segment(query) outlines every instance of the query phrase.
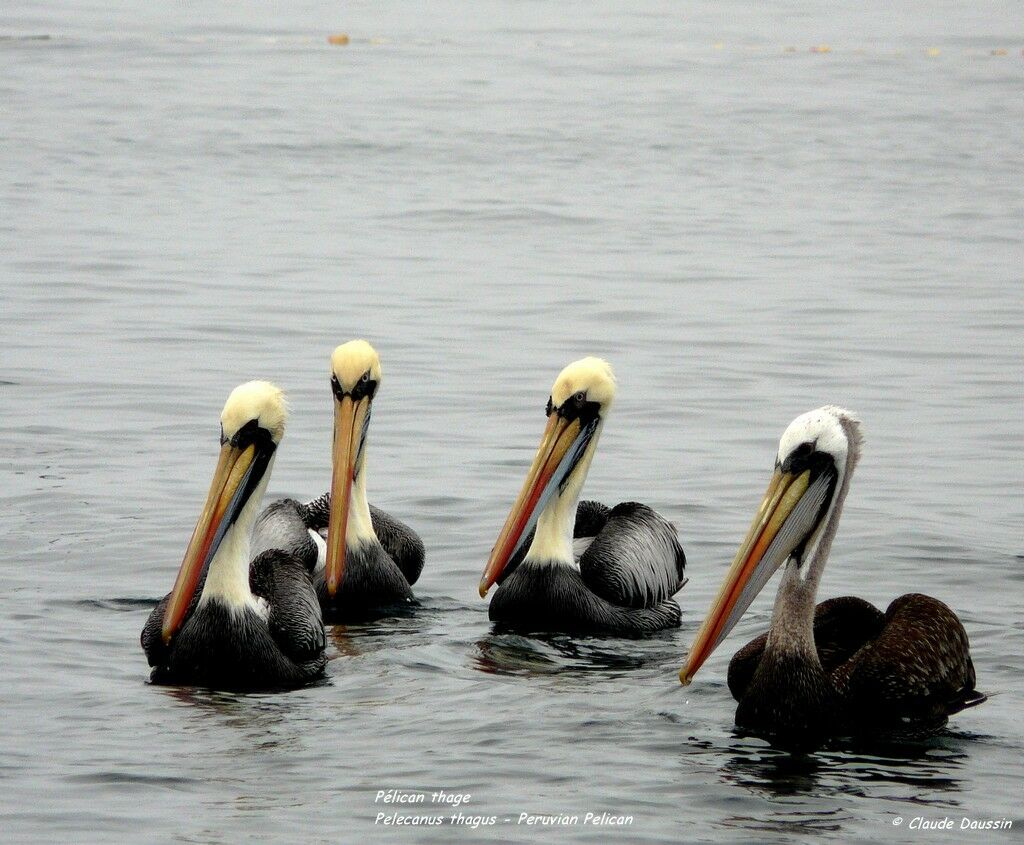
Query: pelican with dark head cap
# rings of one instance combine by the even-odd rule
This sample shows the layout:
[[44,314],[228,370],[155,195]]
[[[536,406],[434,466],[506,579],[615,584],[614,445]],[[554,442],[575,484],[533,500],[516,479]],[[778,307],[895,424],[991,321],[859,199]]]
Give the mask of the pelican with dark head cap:
[[942,728],[953,713],[984,702],[985,696],[975,690],[975,674],[965,630],[953,611],[935,598],[911,593],[893,600],[885,614],[858,597],[842,597],[814,604],[862,444],[859,421],[848,411],[828,405],[797,417],[783,433],[767,492],[709,614],[698,633],[680,677],[686,685],[726,637],[778,567],[784,567],[769,631],[738,651],[729,666],[728,685],[738,703],[736,725],[784,747],[811,748],[834,736],[902,739],[923,736]]
[[142,645],[151,666],[153,681],[196,684],[222,689],[295,687],[321,675],[325,667],[323,623],[308,571],[300,560],[282,550],[266,550],[250,561],[250,534],[271,472],[277,448],[283,436],[287,412],[283,393],[267,381],[252,381],[238,387],[230,394],[221,416],[221,453],[207,499],[187,548],[173,589],[153,610],[142,632]]
[[649,507],[630,501],[609,509],[595,502],[577,502],[615,395],[616,383],[609,363],[590,356],[568,365],[556,379],[546,406],[547,425],[540,445],[521,491],[494,545],[478,588],[482,598],[496,582],[500,585],[489,606],[490,620],[519,630],[638,635],[679,625],[680,609],[671,598],[682,585],[685,559],[673,526]]

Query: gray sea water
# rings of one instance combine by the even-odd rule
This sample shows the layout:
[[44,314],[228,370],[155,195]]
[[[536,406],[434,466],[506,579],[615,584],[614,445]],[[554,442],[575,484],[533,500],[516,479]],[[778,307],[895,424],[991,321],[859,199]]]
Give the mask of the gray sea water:
[[[360,3],[12,3],[0,13],[0,834],[5,841],[237,842],[242,841],[872,841],[1021,836],[1024,675],[1024,403],[1024,187],[1024,21],[1015,2],[881,4],[596,2]],[[331,630],[329,681],[288,695],[233,695],[151,686],[137,636],[153,603],[170,588],[214,466],[220,406],[235,384],[268,377],[288,391],[293,412],[269,490],[308,499],[327,489],[331,416],[327,357],[337,343],[363,335],[378,347],[385,372],[368,444],[370,499],[416,527],[429,548],[415,618]],[[907,750],[834,750],[798,760],[736,733],[724,674],[729,653],[768,625],[773,584],[689,689],[675,675],[766,484],[779,435],[793,416],[829,401],[858,411],[868,437],[821,595],[857,594],[883,607],[899,593],[922,590],[951,604],[967,625],[981,688],[997,694],[927,744]],[[611,360],[620,390],[584,492],[593,499],[646,501],[678,524],[689,561],[682,628],[644,642],[494,636],[476,582],[541,434],[546,393],[561,366],[587,353]],[[453,810],[383,804],[378,790],[470,794],[458,810],[496,823],[399,830],[376,819]],[[947,819],[1014,819],[1011,833],[914,833],[909,824]],[[542,828],[519,824],[520,813],[580,815],[581,823]],[[630,826],[588,826],[585,813],[632,815]]]

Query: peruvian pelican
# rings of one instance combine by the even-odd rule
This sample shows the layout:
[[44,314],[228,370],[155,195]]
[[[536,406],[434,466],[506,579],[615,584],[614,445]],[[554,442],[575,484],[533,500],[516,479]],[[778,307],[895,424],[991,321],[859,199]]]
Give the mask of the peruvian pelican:
[[234,389],[221,414],[221,453],[208,496],[184,556],[173,590],[152,610],[140,638],[156,682],[195,684],[221,689],[281,688],[298,686],[321,675],[325,667],[325,636],[317,597],[304,563],[285,551],[269,548],[250,561],[250,535],[285,427],[286,407],[282,392],[267,381],[251,381]]
[[355,340],[336,347],[331,358],[331,386],[334,406],[333,465],[331,491],[305,504],[287,498],[272,504],[260,515],[256,528],[256,547],[286,549],[305,561],[312,574],[325,621],[331,623],[377,618],[414,601],[411,586],[417,581],[425,562],[424,546],[418,535],[401,521],[368,504],[366,492],[366,447],[372,404],[381,381],[381,368],[378,354],[366,340]]
[[547,423],[543,438],[521,491],[492,550],[478,589],[483,598],[494,583],[501,583],[489,606],[490,620],[519,630],[634,635],[679,626],[680,608],[671,598],[684,584],[685,557],[672,525],[651,508],[635,502],[624,502],[610,509],[596,502],[576,504],[615,393],[615,380],[609,363],[590,356],[567,366],[556,379],[547,403]]
[[785,564],[769,630],[736,653],[728,669],[728,685],[737,702],[736,725],[784,747],[810,748],[835,735],[896,739],[925,736],[942,728],[952,714],[987,700],[975,687],[975,673],[964,628],[952,610],[939,600],[913,592],[895,599],[884,613],[857,597],[834,598],[815,606],[815,598],[862,445],[859,421],[848,411],[830,405],[798,416],[782,435],[769,487],[716,600],[693,645],[679,678],[686,684],[735,625],[774,572]]

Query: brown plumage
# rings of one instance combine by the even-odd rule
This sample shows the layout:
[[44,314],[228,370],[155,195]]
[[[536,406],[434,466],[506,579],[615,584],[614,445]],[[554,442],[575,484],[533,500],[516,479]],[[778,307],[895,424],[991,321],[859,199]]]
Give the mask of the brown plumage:
[[784,747],[807,750],[832,737],[864,737],[887,740],[918,738],[943,728],[952,714],[987,700],[975,687],[975,673],[966,632],[953,610],[937,599],[913,592],[893,600],[885,614],[856,596],[835,598],[815,605],[815,599],[862,444],[859,421],[845,410],[827,405],[796,418],[781,438],[772,480],[756,516],[682,670],[681,678],[686,684],[728,634],[775,571],[783,567],[770,630],[740,649],[729,664],[728,685],[737,702],[736,725]]
[[975,672],[965,630],[956,615],[942,601],[915,592],[895,599],[884,614],[865,600],[851,596],[832,598],[815,607],[814,632],[816,658],[821,670],[807,673],[819,690],[811,697],[829,706],[819,713],[808,712],[809,701],[784,695],[798,710],[798,714],[779,713],[775,705],[771,725],[761,725],[759,717],[765,710],[753,702],[772,694],[778,704],[778,679],[766,677],[781,664],[775,660],[758,676],[768,638],[767,631],[736,652],[728,667],[728,687],[741,706],[736,713],[738,726],[775,737],[784,745],[815,745],[827,736],[845,735],[894,740],[922,738],[944,728],[950,715],[984,702],[987,696],[975,690]]

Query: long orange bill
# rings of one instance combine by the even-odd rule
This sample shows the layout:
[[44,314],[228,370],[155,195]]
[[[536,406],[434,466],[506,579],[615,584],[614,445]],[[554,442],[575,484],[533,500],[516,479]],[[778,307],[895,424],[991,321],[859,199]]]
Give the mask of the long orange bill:
[[335,415],[332,460],[333,469],[332,476],[325,573],[328,595],[334,597],[344,576],[346,556],[346,538],[351,498],[351,492],[364,435],[370,401],[369,397],[354,401],[350,395],[345,395],[340,400],[335,397]]
[[[776,469],[752,524],[739,549],[721,589],[690,650],[686,664],[679,673],[682,684],[688,684],[698,670],[737,623],[758,593],[807,533],[802,518],[799,531],[787,531],[780,539],[784,541],[773,546],[773,542],[807,491],[811,472],[807,470],[797,476]],[[800,510],[813,513],[815,519],[823,494]]]
[[592,434],[593,428],[581,429],[579,420],[567,421],[553,412],[549,417],[542,440],[522,488],[498,537],[485,568],[479,587],[480,596],[484,598],[490,588],[500,577],[507,564],[536,525],[537,519],[558,488]]
[[222,447],[207,499],[188,545],[164,614],[161,637],[168,644],[183,623],[203,575],[217,551],[224,536],[244,504],[250,488],[247,482],[257,453],[256,445],[251,444],[241,449],[226,442]]

